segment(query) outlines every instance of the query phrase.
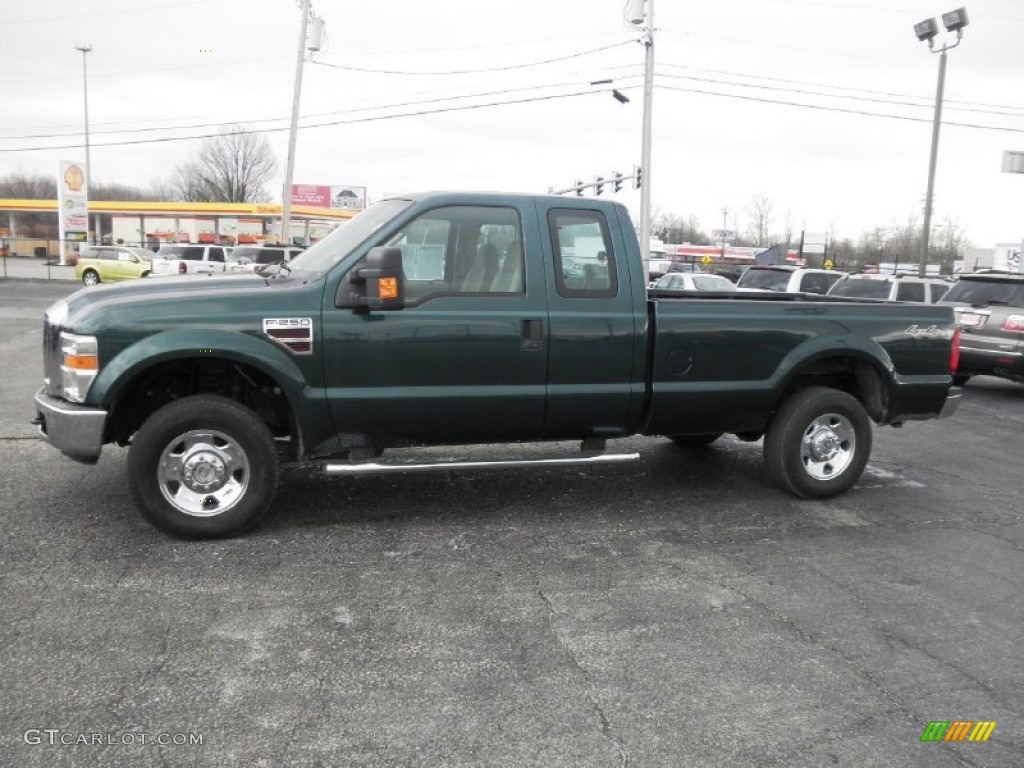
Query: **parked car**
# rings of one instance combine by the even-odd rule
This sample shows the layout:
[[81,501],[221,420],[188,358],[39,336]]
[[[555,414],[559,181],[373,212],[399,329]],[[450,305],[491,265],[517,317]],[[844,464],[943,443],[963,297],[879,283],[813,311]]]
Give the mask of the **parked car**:
[[152,269],[151,259],[152,253],[146,249],[122,246],[90,246],[82,249],[76,268],[76,278],[82,281],[84,285],[91,286],[103,282],[108,282],[145,277],[149,275]]
[[961,353],[955,382],[962,385],[975,375],[984,374],[996,376],[1024,384],[1024,274],[1019,274],[987,270],[962,276],[939,303],[952,305],[961,333]]
[[845,275],[837,281],[828,292],[828,295],[849,298],[865,298],[896,301],[909,301],[923,303],[934,303],[940,300],[950,289],[953,283],[939,278],[922,278],[910,276],[857,273]]
[[736,292],[736,286],[726,278],[716,275],[697,273],[682,272],[667,274],[658,280],[652,290],[669,291]]
[[785,265],[759,266],[755,265],[746,270],[737,283],[737,289],[741,291],[767,291],[783,293],[805,293],[826,294],[835,282],[841,278],[845,273],[838,271],[821,269],[801,268]]
[[229,273],[250,273],[259,271],[263,267],[289,261],[304,250],[303,248],[292,246],[239,246],[234,249],[227,264],[225,271]]
[[152,275],[161,276],[180,274],[205,274],[222,273],[226,271],[226,263],[232,252],[231,248],[219,245],[162,244],[153,259]]

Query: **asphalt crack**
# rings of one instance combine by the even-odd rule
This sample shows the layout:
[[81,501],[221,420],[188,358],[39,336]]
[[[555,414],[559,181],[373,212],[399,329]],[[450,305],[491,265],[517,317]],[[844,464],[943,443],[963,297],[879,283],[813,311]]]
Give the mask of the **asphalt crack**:
[[627,768],[629,761],[628,753],[623,745],[614,735],[611,724],[597,698],[591,692],[595,685],[592,675],[580,662],[572,648],[565,643],[555,628],[553,621],[555,612],[554,607],[550,599],[540,587],[539,580],[535,578],[534,585],[535,591],[545,606],[547,623],[549,631],[569,661],[571,666],[584,681],[584,695],[598,719],[601,735],[615,747],[620,759],[620,768]]

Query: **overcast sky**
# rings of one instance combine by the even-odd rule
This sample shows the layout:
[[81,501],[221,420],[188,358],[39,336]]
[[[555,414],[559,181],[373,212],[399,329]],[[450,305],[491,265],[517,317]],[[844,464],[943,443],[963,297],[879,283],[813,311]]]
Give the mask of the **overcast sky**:
[[[623,0],[533,0],[497,1],[317,0],[312,9],[326,21],[326,46],[305,64],[295,183],[365,186],[371,197],[428,189],[480,189],[540,193],[639,165],[641,150],[643,48],[623,19]],[[926,185],[932,112],[939,59],[913,36],[913,23],[956,8],[953,0],[655,0],[656,81],[653,106],[652,206],[655,211],[697,216],[705,229],[721,227],[723,206],[730,210],[728,225],[743,228],[752,197],[765,194],[774,202],[774,231],[825,231],[856,238],[864,230],[921,214]],[[93,179],[147,187],[196,151],[201,140],[153,141],[215,133],[220,123],[243,123],[266,132],[281,168],[269,192],[279,201],[284,172],[300,16],[296,0],[41,0],[24,4],[5,0],[0,49],[0,175],[19,169],[56,174],[58,159],[83,159],[82,42],[94,46],[87,59]],[[1024,238],[1024,176],[1000,173],[1002,152],[1024,147],[1024,0],[974,0],[962,44],[949,54],[934,217],[954,219],[978,247]],[[637,215],[640,194],[629,188],[617,196]],[[631,98],[625,105],[612,98],[613,86]],[[611,77],[611,86],[588,85]]]

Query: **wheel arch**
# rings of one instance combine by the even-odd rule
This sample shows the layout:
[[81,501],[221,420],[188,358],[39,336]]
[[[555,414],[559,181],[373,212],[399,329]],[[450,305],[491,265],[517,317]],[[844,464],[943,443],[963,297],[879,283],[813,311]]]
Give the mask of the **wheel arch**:
[[[296,456],[302,455],[305,434],[302,408],[305,377],[286,352],[262,340],[238,332],[181,330],[156,333],[126,348],[102,368],[90,392],[90,400],[110,411],[107,429],[108,441],[124,444],[145,418],[166,403],[188,395],[208,393],[225,395],[255,410],[276,434],[286,431],[293,441],[292,449]],[[146,385],[162,387],[161,391],[148,394]]]
[[852,395],[861,403],[873,421],[884,424],[888,413],[895,373],[895,368],[890,357],[880,345],[862,336],[845,336],[816,339],[814,345],[804,345],[793,352],[781,367],[788,371],[779,384],[776,411],[793,393],[811,386],[831,387]]

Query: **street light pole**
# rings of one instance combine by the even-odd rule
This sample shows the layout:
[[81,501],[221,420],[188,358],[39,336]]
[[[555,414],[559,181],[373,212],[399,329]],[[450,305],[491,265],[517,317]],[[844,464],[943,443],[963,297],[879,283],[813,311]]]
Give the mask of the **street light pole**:
[[[88,95],[87,80],[87,53],[92,50],[91,44],[84,44],[74,47],[78,50],[83,53],[83,80],[84,102],[84,131],[86,163],[86,191],[91,187],[92,170],[90,154],[89,127]],[[96,232],[93,228],[93,242],[95,245],[96,239]],[[88,231],[88,210],[86,213]]]
[[933,202],[934,185],[941,121],[947,54],[944,46],[940,56],[937,87],[933,121],[929,168],[924,215],[924,219],[922,239],[922,247],[919,266],[919,277],[926,277]]
[[310,12],[310,0],[301,0],[301,11],[302,17],[298,48],[295,82],[293,92],[293,100],[286,167],[286,171],[282,196],[282,207],[281,232],[282,242],[286,245],[291,245],[290,230],[291,208],[291,195],[293,178],[298,116],[299,112],[303,66],[305,55],[307,28]]
[[[919,266],[919,277],[925,277],[927,273],[935,175],[947,60],[947,51],[959,45],[962,40],[963,30],[969,22],[965,8],[960,8],[942,15],[942,22],[948,32],[956,34],[956,42],[951,45],[947,42],[941,47],[934,113],[927,186],[924,210],[924,218]],[[935,53],[934,40],[939,31],[937,22],[932,17],[913,26],[919,41],[927,41],[930,52]]]

